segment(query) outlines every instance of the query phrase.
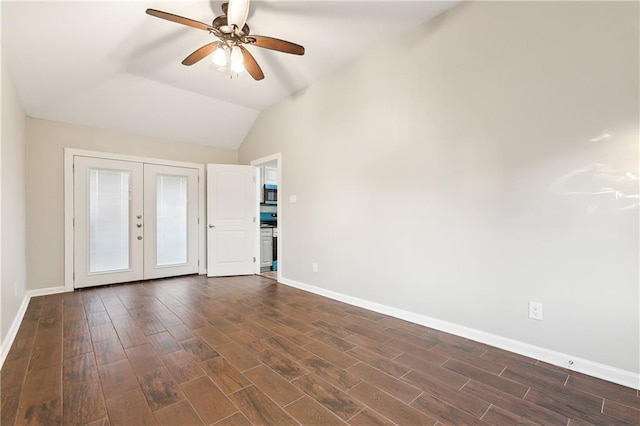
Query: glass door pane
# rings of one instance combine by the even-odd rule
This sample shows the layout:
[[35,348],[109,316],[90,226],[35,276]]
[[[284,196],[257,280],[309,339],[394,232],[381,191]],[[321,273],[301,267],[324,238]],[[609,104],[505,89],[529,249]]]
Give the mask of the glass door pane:
[[126,270],[130,268],[130,229],[129,225],[130,211],[130,183],[131,175],[130,171],[89,169],[89,273],[99,273],[113,271]]
[[74,211],[74,288],[80,288],[106,284],[137,281],[143,278],[143,189],[143,167],[141,163],[92,157],[74,156],[74,191],[73,195]]
[[157,196],[156,215],[156,266],[178,265],[187,263],[187,247],[188,237],[187,230],[188,208],[188,180],[186,176],[178,176],[157,174],[156,179]]
[[198,272],[198,214],[199,210],[198,203],[198,169],[150,164],[144,164],[144,209],[145,213],[144,230],[144,273],[145,279],[191,274]]

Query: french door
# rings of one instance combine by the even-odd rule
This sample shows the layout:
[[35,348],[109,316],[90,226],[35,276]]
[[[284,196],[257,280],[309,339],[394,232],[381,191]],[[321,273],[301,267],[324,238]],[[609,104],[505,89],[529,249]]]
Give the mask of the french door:
[[189,274],[198,272],[198,170],[193,168],[156,165],[138,162],[74,156],[74,288],[80,288],[98,285]]
[[198,273],[198,170],[189,168],[144,164],[144,209],[145,213],[144,236],[144,278],[148,279]]

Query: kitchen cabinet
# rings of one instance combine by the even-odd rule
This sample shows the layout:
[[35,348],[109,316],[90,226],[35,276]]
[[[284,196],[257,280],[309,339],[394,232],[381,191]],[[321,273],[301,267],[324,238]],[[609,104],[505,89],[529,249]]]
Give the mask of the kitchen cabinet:
[[273,259],[273,228],[261,228],[260,233],[260,264],[261,272],[267,271],[271,270]]

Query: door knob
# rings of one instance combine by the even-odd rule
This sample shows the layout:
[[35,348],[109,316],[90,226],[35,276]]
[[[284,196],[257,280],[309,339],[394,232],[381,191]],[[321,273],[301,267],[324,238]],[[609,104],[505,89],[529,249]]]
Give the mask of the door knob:
[[211,224],[207,225],[210,227],[208,228],[215,228],[215,225]]
[[138,240],[142,240],[144,238],[142,236],[138,236],[137,238]]

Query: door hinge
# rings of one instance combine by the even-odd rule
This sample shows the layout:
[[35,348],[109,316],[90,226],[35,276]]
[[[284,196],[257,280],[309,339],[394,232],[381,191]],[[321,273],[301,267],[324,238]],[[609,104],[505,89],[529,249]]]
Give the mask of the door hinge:
[[75,172],[75,164],[72,164],[72,172]]
[[197,261],[198,266],[200,266],[200,260]]
[[200,218],[197,219],[197,224],[200,224]]
[[73,278],[75,281],[75,276],[76,276],[75,272],[73,272]]
[[256,217],[253,217],[253,223],[256,223]]
[[256,261],[256,257],[253,257],[253,263],[257,262]]
[[72,226],[75,226],[75,218],[73,218],[72,221]]

